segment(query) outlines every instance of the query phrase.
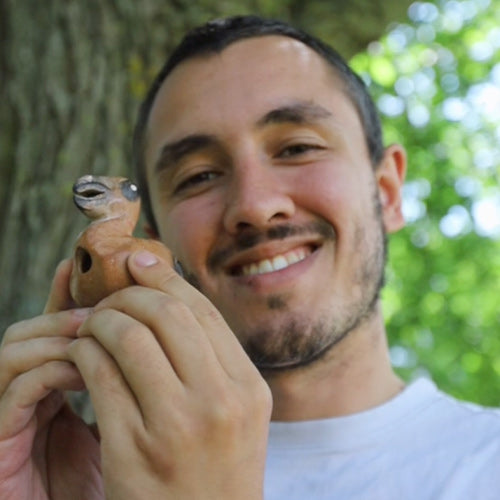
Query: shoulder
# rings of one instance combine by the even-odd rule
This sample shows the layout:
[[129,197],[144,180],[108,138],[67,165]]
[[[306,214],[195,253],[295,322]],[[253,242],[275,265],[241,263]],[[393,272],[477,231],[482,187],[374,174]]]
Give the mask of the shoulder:
[[482,447],[486,445],[491,449],[491,445],[496,446],[500,456],[500,409],[487,407],[461,400],[449,395],[438,389],[432,381],[421,379],[411,385],[408,389],[410,398],[413,392],[415,396],[422,404],[414,416],[416,425],[431,436],[434,442],[453,442],[457,440],[456,446],[472,449],[479,445]]

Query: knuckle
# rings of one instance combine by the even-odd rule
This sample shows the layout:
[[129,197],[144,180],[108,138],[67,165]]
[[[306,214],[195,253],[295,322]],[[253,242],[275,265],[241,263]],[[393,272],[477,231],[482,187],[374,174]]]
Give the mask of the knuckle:
[[219,401],[216,416],[218,422],[228,428],[232,428],[237,431],[242,431],[246,430],[248,425],[253,425],[262,420],[267,422],[270,418],[272,403],[271,391],[266,383],[262,382],[248,386],[238,388],[236,392],[225,393]]
[[268,385],[264,382],[262,387],[258,392],[256,399],[256,406],[255,406],[258,410],[260,415],[265,416],[267,422],[270,419],[273,405],[273,400],[271,391]]
[[105,363],[96,363],[93,367],[91,378],[99,382],[99,384],[105,391],[113,393],[116,385],[117,375],[117,371],[113,365]]
[[169,290],[171,288],[172,284],[175,280],[179,278],[175,272],[172,267],[165,265],[160,273],[157,278],[157,285],[158,289],[165,291]]
[[17,343],[5,344],[0,351],[0,393],[4,390],[6,385],[25,371],[23,359],[20,359],[19,347]]
[[128,354],[132,354],[137,351],[138,345],[138,339],[142,337],[146,334],[146,327],[140,323],[135,321],[131,321],[120,328],[120,331],[116,338],[117,347],[124,353]]
[[[78,365],[79,360],[87,358],[92,360],[86,363],[84,367],[80,366],[79,367],[90,381],[97,382],[102,389],[108,391],[116,385],[119,375],[118,369],[115,365],[104,358],[99,358],[95,356],[96,351],[95,348],[97,343],[92,337],[87,337],[76,340],[72,345],[71,349]],[[94,356],[89,356],[92,352]]]
[[9,326],[4,333],[2,341],[0,345],[2,347],[15,340],[20,334],[23,330],[28,320],[24,320]]
[[131,437],[137,450],[144,458],[154,472],[165,478],[170,478],[175,476],[176,472],[176,466],[179,458],[172,454],[163,446],[159,446],[158,435],[139,432],[134,432]]
[[188,305],[181,301],[177,299],[168,296],[163,293],[158,299],[156,306],[157,312],[161,315],[167,315],[170,317],[175,318],[180,322],[190,322],[193,318],[193,314],[191,310]]
[[241,398],[239,394],[227,389],[218,392],[217,398],[213,398],[212,404],[208,408],[206,417],[207,429],[209,433],[214,429],[222,429],[227,432],[238,429],[246,419],[248,414],[248,410],[246,402]]
[[264,379],[259,377],[259,379],[254,383],[253,387],[253,391],[252,393],[255,400],[258,404],[267,407],[272,405],[272,393],[270,388],[268,384]]
[[6,387],[2,387],[0,391],[0,399],[8,406],[10,406],[10,401],[14,399],[18,395],[23,384],[23,380],[22,380],[21,376],[10,381],[10,382]]
[[4,392],[5,397],[14,399],[18,395],[22,393],[25,386],[29,383],[30,385],[34,383],[41,384],[41,378],[33,379],[30,372],[26,372],[15,375],[10,382],[6,388]]
[[14,344],[10,343],[5,343],[0,350],[0,367],[4,368],[9,365],[10,360],[12,359],[14,348],[13,349]]
[[169,312],[175,308],[175,300],[172,298],[164,294],[160,294],[156,296],[156,298],[154,306],[155,308],[155,312],[161,313],[165,312]]
[[121,288],[113,292],[99,302],[99,309],[103,310],[109,307],[113,307],[113,304],[122,302],[126,300],[128,296],[133,296],[141,292],[139,291],[143,288],[138,285],[131,285],[124,288]]
[[4,379],[7,374],[16,374],[18,371],[13,369],[15,365],[16,355],[17,350],[15,344],[7,344],[0,349],[0,380]]
[[211,304],[207,302],[202,310],[201,316],[209,322],[215,325],[227,325],[221,313]]

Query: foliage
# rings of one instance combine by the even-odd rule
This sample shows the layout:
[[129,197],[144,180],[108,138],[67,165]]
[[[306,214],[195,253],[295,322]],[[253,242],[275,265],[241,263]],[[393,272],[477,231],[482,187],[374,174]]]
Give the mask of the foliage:
[[408,180],[404,193],[404,210],[407,221],[407,229],[391,237],[388,279],[384,300],[393,360],[402,376],[409,379],[421,374],[429,374],[443,389],[460,397],[491,405],[500,405],[500,389],[494,381],[500,378],[500,165],[500,0],[441,0],[434,3],[416,1],[410,8],[408,22],[394,26],[384,38],[353,58],[352,65],[368,82],[383,117],[386,143],[399,142],[405,144],[409,160]]

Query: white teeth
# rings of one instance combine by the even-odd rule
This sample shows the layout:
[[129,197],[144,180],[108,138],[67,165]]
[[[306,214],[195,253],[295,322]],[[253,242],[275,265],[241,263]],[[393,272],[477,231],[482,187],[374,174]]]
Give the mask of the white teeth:
[[272,261],[268,260],[263,260],[265,261],[261,261],[258,265],[258,272],[261,273],[271,272],[274,270]]
[[278,256],[272,259],[272,264],[273,270],[278,270],[286,268],[289,265],[286,258],[282,256]]
[[284,269],[293,264],[305,259],[309,254],[305,249],[298,249],[275,257],[271,259],[265,259],[261,261],[243,266],[242,267],[241,271],[243,275],[248,276],[268,273]]

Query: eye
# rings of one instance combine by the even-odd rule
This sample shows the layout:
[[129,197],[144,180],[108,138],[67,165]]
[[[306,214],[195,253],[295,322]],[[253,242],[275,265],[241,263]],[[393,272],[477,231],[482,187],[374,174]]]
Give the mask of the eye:
[[138,187],[135,184],[128,180],[123,180],[120,185],[121,191],[124,196],[127,200],[132,201],[132,202],[138,199],[139,195],[138,191]]
[[322,150],[325,149],[321,146],[316,144],[301,143],[297,143],[286,147],[279,152],[278,157],[283,158],[291,158],[297,156],[303,155],[312,151]]
[[175,192],[178,193],[194,188],[200,187],[214,180],[220,176],[220,174],[214,171],[202,171],[187,178],[180,182],[175,188]]

